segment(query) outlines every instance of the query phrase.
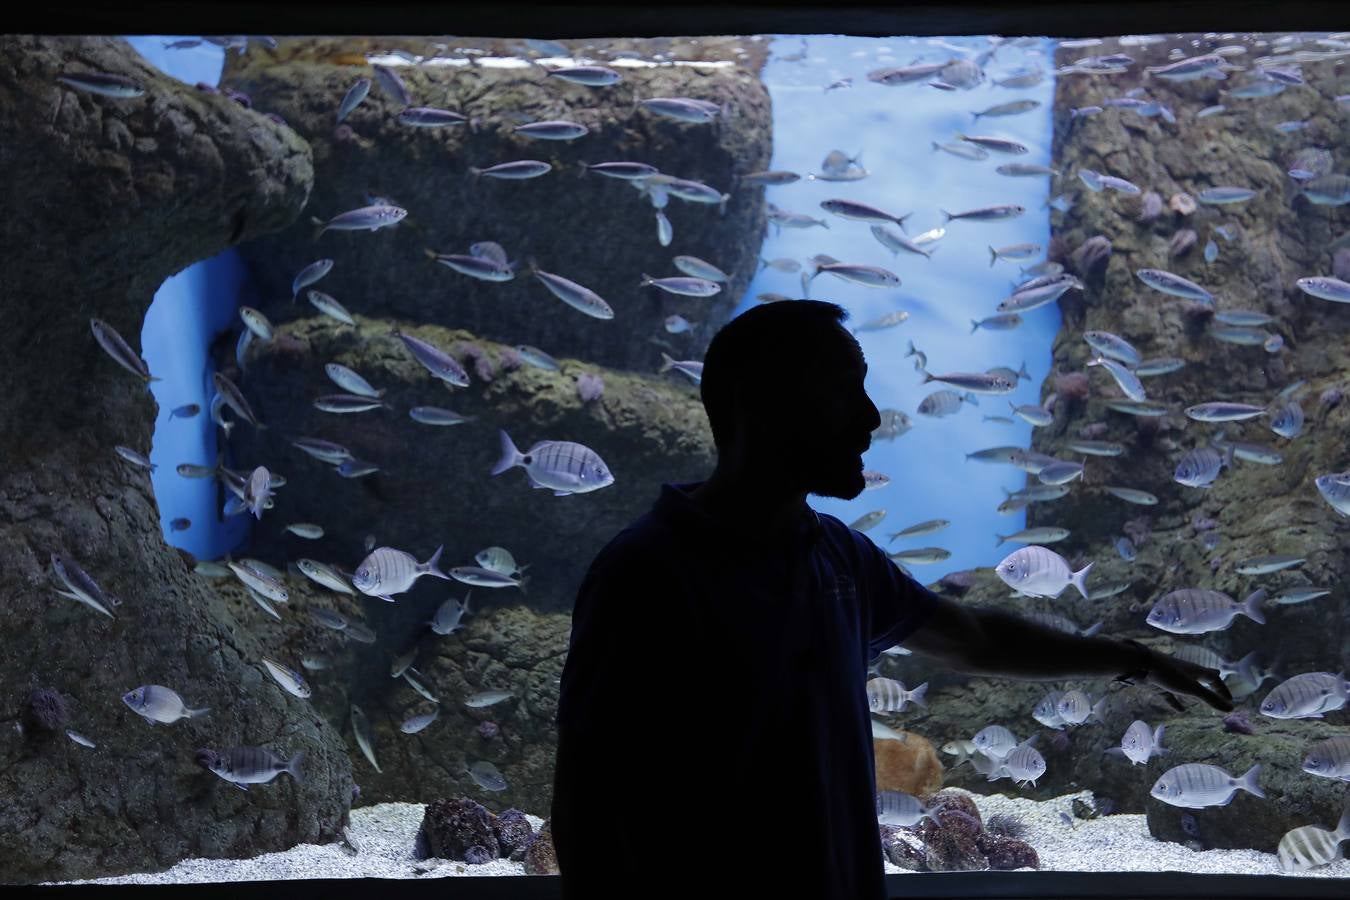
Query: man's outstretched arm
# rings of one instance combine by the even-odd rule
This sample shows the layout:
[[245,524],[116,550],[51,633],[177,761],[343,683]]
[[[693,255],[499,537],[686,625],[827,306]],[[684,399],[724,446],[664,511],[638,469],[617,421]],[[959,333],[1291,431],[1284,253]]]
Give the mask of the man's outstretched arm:
[[1139,644],[1108,637],[1082,637],[1046,627],[1001,609],[972,609],[937,596],[938,603],[922,625],[902,641],[903,646],[964,673],[1034,680],[1113,676],[1147,670],[1147,683],[1169,690],[1198,697],[1216,708],[1226,712],[1233,708],[1232,699],[1218,672],[1153,651]]

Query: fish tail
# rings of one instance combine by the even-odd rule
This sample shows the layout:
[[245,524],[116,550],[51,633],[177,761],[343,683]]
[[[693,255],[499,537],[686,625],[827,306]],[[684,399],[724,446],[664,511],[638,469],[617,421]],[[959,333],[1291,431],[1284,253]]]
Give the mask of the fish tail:
[[297,783],[303,782],[301,766],[306,754],[304,750],[299,750],[288,762],[285,769]]
[[1154,751],[1157,755],[1169,754],[1170,750],[1162,746],[1162,741],[1165,730],[1165,725],[1160,724],[1155,730],[1153,739]]
[[327,229],[327,225],[316,217],[311,217],[311,223],[318,227],[313,234],[313,240],[318,240]]
[[990,263],[990,267],[992,268],[998,257],[996,250],[991,246],[988,247],[991,256]]
[[192,718],[207,714],[210,710],[210,708],[199,708],[195,709],[189,708],[184,708],[184,712],[187,717]]
[[1093,567],[1094,563],[1090,562],[1080,570],[1072,575],[1070,582],[1076,587],[1082,597],[1086,600],[1088,593],[1085,586],[1086,577]]
[[[517,587],[522,591],[522,596],[526,595],[525,585],[530,581],[532,576],[522,576],[517,582]],[[466,613],[467,611],[467,597],[466,599]]]
[[1260,624],[1265,624],[1266,620],[1264,615],[1260,608],[1260,604],[1266,595],[1266,590],[1263,588],[1255,591],[1244,600],[1241,608],[1241,612]]
[[588,175],[589,165],[586,161],[577,161],[580,168],[578,176],[580,178],[584,178]]
[[642,273],[641,280],[639,286],[644,287],[654,283],[655,279],[651,276],[645,273]]
[[979,327],[979,323],[977,320],[971,319],[971,334],[973,334],[977,331]]
[[727,203],[731,197],[731,193],[725,193],[721,195],[721,200],[719,204],[719,216],[725,216]]
[[923,700],[930,683],[925,682],[913,689],[910,693],[909,700],[921,706],[926,708],[926,704]]
[[1257,779],[1262,764],[1257,763],[1250,768],[1239,780],[1237,786],[1241,789],[1245,790],[1260,798],[1266,798],[1265,794],[1259,786]]
[[676,362],[671,356],[663,351],[661,353],[663,359],[663,363],[662,367],[659,371],[659,373],[663,373],[675,366]]
[[1082,632],[1082,636],[1087,637],[1092,637],[1099,633],[1104,625],[1104,621],[1099,621],[1090,626]]
[[478,167],[471,166],[468,167],[468,171],[472,177],[475,183],[479,181],[484,170]]
[[1007,540],[1007,536],[1000,535],[996,533],[995,536],[997,540],[995,546],[998,547]]
[[491,475],[495,476],[518,464],[520,456],[518,449],[505,430],[500,430],[501,444],[501,457],[491,471]]
[[1019,378],[1029,380],[1031,376],[1029,372],[1027,371],[1025,361],[1023,361],[1020,368],[1017,373]]
[[979,405],[978,398],[973,393],[968,391],[965,394],[963,398],[965,402],[978,407]]
[[904,223],[906,219],[912,216],[912,213],[908,213],[895,219],[895,221],[902,233],[907,234],[907,230]]
[[1335,833],[1339,838],[1338,843],[1350,836],[1350,806],[1347,806],[1340,818]]
[[[943,214],[945,218],[944,220],[944,224],[951,221],[955,217],[950,213],[943,209],[939,209],[939,212]],[[935,143],[935,147],[937,146]]]
[[434,261],[438,260],[439,255],[435,251],[430,248],[424,248],[424,254],[430,259]]
[[443,551],[443,545],[437,547],[437,549],[423,566],[426,574],[432,575],[444,579],[449,580],[449,576],[440,570],[438,563]]
[[935,141],[931,141],[932,151],[936,152],[938,150],[942,148],[939,143]]

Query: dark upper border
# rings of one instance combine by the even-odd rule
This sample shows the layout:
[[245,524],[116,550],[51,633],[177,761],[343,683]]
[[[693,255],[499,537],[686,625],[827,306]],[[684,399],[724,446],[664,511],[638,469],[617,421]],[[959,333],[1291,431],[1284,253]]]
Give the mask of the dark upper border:
[[6,11],[4,29],[11,33],[91,34],[448,34],[464,37],[533,37],[564,38],[783,33],[849,34],[871,36],[969,34],[1096,36],[1160,32],[1350,30],[1350,3],[1345,0],[1114,0],[987,2],[956,0],[876,4],[821,2],[802,4],[745,0],[734,2],[647,3],[640,0],[604,0],[590,3],[502,2],[495,0],[364,0],[143,0],[139,2],[21,0]]

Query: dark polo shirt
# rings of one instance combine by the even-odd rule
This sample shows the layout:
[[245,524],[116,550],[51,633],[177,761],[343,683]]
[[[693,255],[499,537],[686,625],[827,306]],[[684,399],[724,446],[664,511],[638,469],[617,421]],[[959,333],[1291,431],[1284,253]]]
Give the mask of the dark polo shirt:
[[875,777],[869,708],[865,692],[868,661],[917,630],[931,612],[937,598],[899,569],[870,539],[831,516],[807,510],[793,529],[772,541],[729,530],[704,512],[689,495],[700,483],[665,484],[652,510],[615,537],[594,560],[578,594],[558,704],[558,746],[552,826],[566,897],[744,896],[873,900],[884,897],[882,856],[875,807]]

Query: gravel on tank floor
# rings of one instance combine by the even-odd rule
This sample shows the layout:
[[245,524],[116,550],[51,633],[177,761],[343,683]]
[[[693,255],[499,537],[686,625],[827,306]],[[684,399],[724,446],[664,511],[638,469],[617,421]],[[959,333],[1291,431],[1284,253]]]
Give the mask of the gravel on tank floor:
[[[351,828],[362,849],[352,856],[341,843],[299,845],[286,851],[238,860],[216,859],[188,859],[163,872],[101,878],[67,884],[169,884],[319,878],[423,878],[467,876],[524,875],[524,865],[503,858],[479,865],[437,859],[415,860],[412,855],[414,839],[423,817],[424,804],[386,803],[351,810]],[[1071,803],[1074,798],[1090,799],[1088,790],[1044,801],[976,794],[949,787],[973,798],[984,820],[997,813],[1019,816],[1028,828],[1024,838],[1038,851],[1042,871],[1173,871],[1210,874],[1283,874],[1275,855],[1249,850],[1196,850],[1150,837],[1144,814],[1117,814],[1090,820],[1072,819],[1072,826],[1061,820],[1061,811],[1072,816]],[[1350,877],[1350,860],[1341,859],[1296,877]],[[886,873],[909,874],[906,870],[885,862]],[[537,831],[544,819],[527,813],[527,819]]]

